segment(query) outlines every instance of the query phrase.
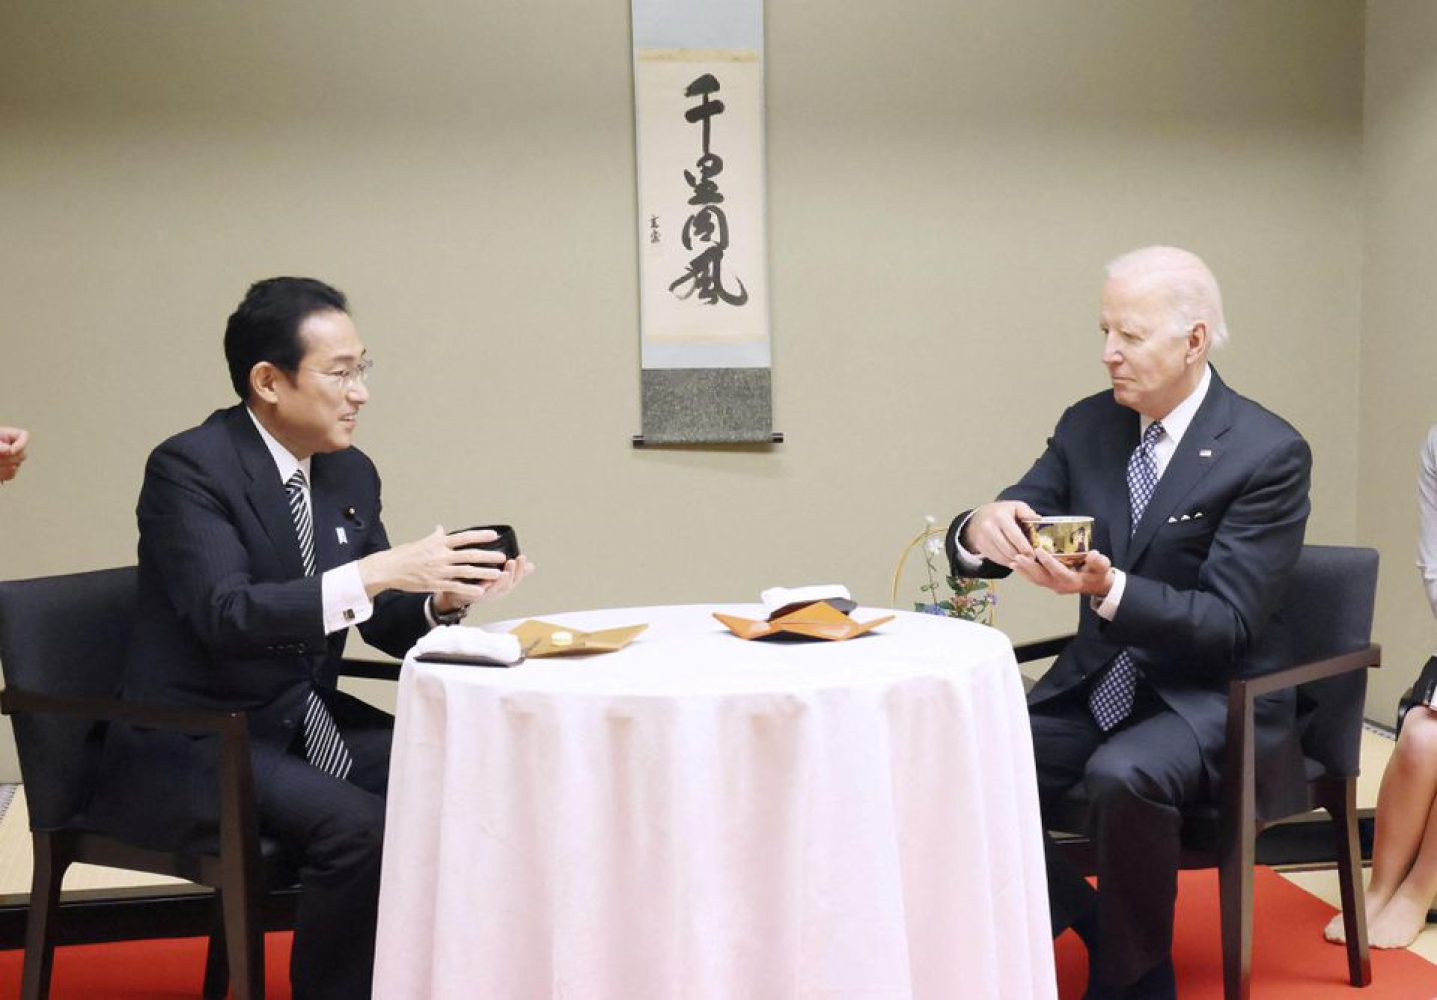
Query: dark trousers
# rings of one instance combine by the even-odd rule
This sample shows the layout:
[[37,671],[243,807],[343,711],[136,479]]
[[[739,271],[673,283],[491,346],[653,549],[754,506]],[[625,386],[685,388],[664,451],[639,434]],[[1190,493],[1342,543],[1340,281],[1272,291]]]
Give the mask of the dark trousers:
[[1127,985],[1170,956],[1180,850],[1180,809],[1206,792],[1200,748],[1189,726],[1141,682],[1132,716],[1106,735],[1093,721],[1084,690],[1030,707],[1040,797],[1045,818],[1059,815],[1059,804],[1069,790],[1079,785],[1090,806],[1087,831],[1095,853],[1098,882],[1097,893],[1045,832],[1049,894],[1055,937],[1096,904],[1098,947],[1092,961],[1091,981],[1106,986]]
[[278,761],[256,788],[262,830],[301,852],[300,881],[290,973],[294,1000],[367,1000],[371,993],[392,719],[377,710],[361,729],[341,718],[340,727],[355,764],[346,780],[339,780],[309,765],[298,748]]

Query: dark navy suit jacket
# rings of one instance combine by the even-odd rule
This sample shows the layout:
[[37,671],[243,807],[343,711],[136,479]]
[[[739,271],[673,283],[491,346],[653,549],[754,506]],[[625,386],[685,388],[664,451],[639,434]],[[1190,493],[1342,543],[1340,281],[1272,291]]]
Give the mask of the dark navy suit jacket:
[[[248,711],[257,786],[263,791],[268,767],[292,744],[310,690],[321,687],[341,727],[373,720],[373,710],[334,689],[346,631],[325,635],[319,573],[389,546],[381,520],[380,481],[372,462],[356,448],[312,456],[310,476],[317,574],[305,577],[296,532],[274,461],[243,406],[233,407],[162,443],[149,457],[137,510],[140,531],[138,605],[122,695],[140,701]],[[93,824],[165,849],[211,832],[218,812],[212,784],[216,760],[214,740],[113,726],[107,744],[101,794],[90,810]],[[376,596],[373,616],[359,627],[367,642],[399,658],[427,629],[423,595],[386,592]]]
[[[1024,501],[1041,514],[1093,515],[1096,519],[1093,545],[1128,575],[1115,620],[1105,621],[1081,598],[1077,636],[1028,696],[1034,706],[1082,686],[1123,648],[1131,648],[1149,685],[1190,725],[1201,747],[1211,788],[1215,791],[1224,738],[1229,678],[1286,665],[1287,624],[1274,614],[1303,543],[1308,514],[1311,452],[1301,435],[1285,421],[1226,386],[1214,371],[1207,395],[1181,441],[1132,537],[1126,467],[1139,439],[1140,416],[1105,392],[1077,402],[1062,415],[1044,453],[1017,484],[1003,491],[999,499]],[[1264,698],[1258,707],[1258,802],[1264,815],[1300,809],[1305,780],[1296,730],[1292,691]],[[956,560],[956,533],[965,513],[948,532],[949,559]],[[1001,577],[1009,571],[987,562],[978,575]]]

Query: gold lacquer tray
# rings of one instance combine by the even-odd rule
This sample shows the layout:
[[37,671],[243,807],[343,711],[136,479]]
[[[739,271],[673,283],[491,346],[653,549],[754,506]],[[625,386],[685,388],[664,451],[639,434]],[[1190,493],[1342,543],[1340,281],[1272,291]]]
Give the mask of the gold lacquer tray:
[[855,637],[893,619],[893,615],[884,616],[861,624],[825,602],[819,601],[764,621],[757,621],[715,612],[714,617],[742,639],[760,639],[778,636],[800,637],[820,640],[841,641]]
[[624,647],[648,627],[647,623],[590,632],[531,619],[521,623],[509,631],[516,636],[525,655],[531,658],[614,652]]

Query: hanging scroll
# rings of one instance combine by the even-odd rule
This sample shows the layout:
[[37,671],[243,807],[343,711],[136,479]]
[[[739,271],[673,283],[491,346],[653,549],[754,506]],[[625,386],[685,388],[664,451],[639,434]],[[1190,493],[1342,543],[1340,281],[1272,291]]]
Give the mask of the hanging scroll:
[[764,187],[762,20],[761,0],[633,0],[642,342],[642,434],[635,443],[711,443],[773,441]]

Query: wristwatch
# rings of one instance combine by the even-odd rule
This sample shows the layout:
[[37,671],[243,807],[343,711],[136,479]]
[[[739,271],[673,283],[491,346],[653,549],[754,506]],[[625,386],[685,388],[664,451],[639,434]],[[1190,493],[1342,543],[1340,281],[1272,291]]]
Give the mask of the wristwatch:
[[470,605],[465,605],[448,612],[440,612],[433,597],[431,595],[429,607],[430,614],[436,624],[440,626],[456,625],[463,621],[469,612]]

